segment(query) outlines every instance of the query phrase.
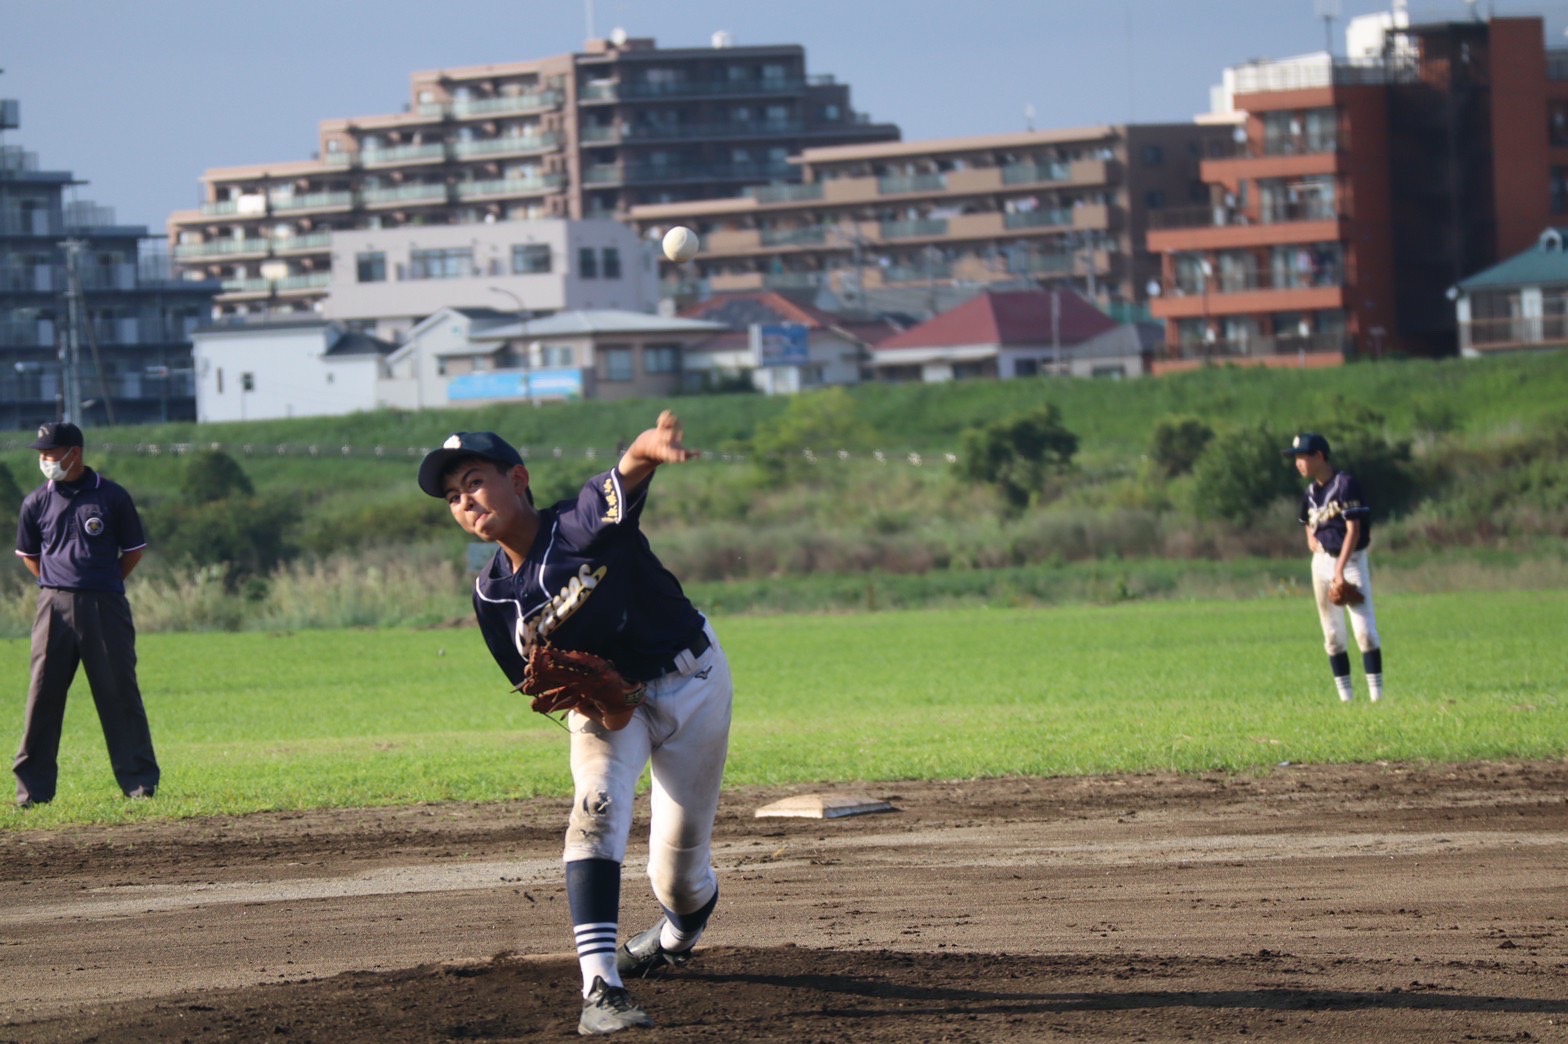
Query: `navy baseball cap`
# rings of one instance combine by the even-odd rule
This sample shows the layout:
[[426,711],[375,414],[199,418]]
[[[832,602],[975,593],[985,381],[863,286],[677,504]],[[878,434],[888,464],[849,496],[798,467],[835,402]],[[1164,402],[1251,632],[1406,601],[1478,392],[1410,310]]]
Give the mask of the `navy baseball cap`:
[[1290,447],[1282,451],[1283,456],[1289,457],[1304,456],[1320,452],[1327,458],[1330,452],[1329,444],[1324,436],[1314,433],[1301,433],[1294,437]]
[[444,498],[446,494],[443,483],[443,476],[449,464],[462,457],[476,456],[492,461],[506,470],[525,463],[522,456],[515,448],[493,432],[457,432],[448,437],[439,448],[428,453],[419,467],[418,484],[422,490],[433,497]]
[[81,430],[76,424],[61,421],[45,423],[38,428],[36,441],[29,446],[33,449],[46,450],[84,446],[84,438]]

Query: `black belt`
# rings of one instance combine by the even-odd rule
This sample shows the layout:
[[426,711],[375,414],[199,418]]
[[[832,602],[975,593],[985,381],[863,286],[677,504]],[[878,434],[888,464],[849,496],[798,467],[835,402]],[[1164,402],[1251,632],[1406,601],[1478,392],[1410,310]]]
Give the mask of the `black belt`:
[[[700,656],[710,648],[711,642],[705,631],[700,633],[683,652],[688,653],[694,659]],[[680,657],[679,652],[671,661],[659,667],[651,678],[655,679],[677,672],[681,670]]]

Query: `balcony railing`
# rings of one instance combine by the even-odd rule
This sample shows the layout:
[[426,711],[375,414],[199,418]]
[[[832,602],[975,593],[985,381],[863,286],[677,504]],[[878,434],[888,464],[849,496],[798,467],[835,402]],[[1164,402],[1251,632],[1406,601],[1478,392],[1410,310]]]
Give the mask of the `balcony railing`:
[[793,79],[750,81],[690,81],[670,83],[619,83],[612,85],[593,85],[599,87],[610,86],[613,92],[610,97],[615,100],[638,99],[658,99],[676,97],[752,95],[757,94],[788,94],[801,93],[805,86],[804,79]]
[[609,164],[590,167],[584,177],[584,182],[591,184],[616,183],[643,183],[758,179],[779,177],[788,174],[791,169],[788,163],[753,162],[705,165],[639,163],[635,164]]
[[621,135],[622,139],[633,141],[679,139],[750,138],[797,135],[803,130],[803,124],[798,121],[783,120],[710,124],[687,124],[675,126],[635,126],[625,129]]
[[764,274],[762,279],[763,287],[767,289],[808,289],[818,287],[822,282],[822,273],[813,271],[791,272],[769,273]]
[[11,320],[0,322],[0,347],[13,348],[40,348],[53,347],[55,343],[55,326],[51,320]]
[[559,190],[563,177],[559,174],[548,174],[533,178],[519,178],[464,182],[456,184],[456,193],[461,200],[480,196],[503,195],[523,195],[547,193]]
[[826,239],[826,230],[819,226],[789,229],[764,229],[760,231],[759,240],[761,246],[815,245],[824,243]]
[[819,200],[823,198],[823,185],[819,182],[800,184],[780,184],[753,186],[746,189],[745,193],[761,203],[772,203],[795,202]]
[[1052,208],[1004,214],[1003,225],[1006,230],[1018,230],[1044,227],[1073,226],[1073,214],[1070,209],[1060,208]]
[[939,192],[944,191],[946,187],[946,180],[940,172],[913,175],[880,177],[877,182],[878,194],[885,195]]
[[1003,185],[1012,185],[1032,183],[1046,183],[1070,180],[1070,169],[1066,163],[1019,163],[1001,167],[1001,177]]
[[1150,211],[1148,215],[1149,227],[1153,229],[1179,229],[1213,227],[1237,227],[1302,222],[1338,221],[1342,217],[1333,201],[1309,200],[1293,202],[1267,203],[1260,208],[1259,215],[1255,217],[1237,208],[1222,206],[1175,208],[1166,208]]
[[369,149],[361,149],[358,155],[360,164],[369,167],[438,161],[444,160],[447,154],[446,147],[443,143],[436,143]]
[[552,109],[560,106],[564,97],[560,91],[548,90],[525,94],[474,99],[457,99],[450,104],[450,113],[459,118],[505,115]]
[[419,184],[388,188],[374,188],[361,190],[361,200],[367,205],[398,203],[438,202],[446,200],[448,191],[446,184]]
[[350,207],[353,203],[353,193],[348,191],[336,191],[272,197],[268,205],[273,213],[311,209],[342,209]]
[[271,240],[273,252],[279,254],[288,254],[326,250],[331,246],[331,232],[324,232],[278,238]]
[[63,220],[58,212],[41,210],[26,214],[15,212],[0,213],[0,235],[11,236],[57,236],[63,234],[64,228]]
[[945,236],[949,225],[946,219],[925,219],[923,220],[897,221],[885,221],[880,223],[879,231],[882,239],[895,239]]
[[1187,341],[1167,346],[1163,351],[1164,358],[1174,360],[1197,360],[1222,362],[1230,359],[1296,355],[1344,354],[1349,346],[1347,338],[1341,333],[1322,333],[1303,336],[1260,336],[1210,342],[1200,341]]
[[[1330,288],[1341,286],[1343,281],[1342,267],[1337,260],[1330,260],[1309,270],[1290,268],[1284,271],[1256,270],[1220,270],[1208,279],[1207,294],[1214,295],[1273,290],[1277,291]],[[1196,274],[1182,273],[1175,278],[1166,280],[1163,288],[1165,293],[1174,297],[1202,296],[1205,291],[1203,278]]]
[[1463,343],[1476,348],[1549,344],[1562,345],[1568,342],[1568,316],[1553,315],[1477,320],[1462,323]]
[[951,279],[953,270],[951,263],[944,261],[927,264],[903,265],[890,266],[882,270],[883,282],[889,284],[919,282],[928,282],[940,279]]
[[504,136],[498,138],[456,142],[454,146],[454,154],[460,158],[468,158],[551,150],[559,145],[559,135],[552,133],[525,136]]
[[33,265],[15,264],[0,264],[0,291],[15,293],[53,293],[65,290],[64,266],[59,265],[37,264]]
[[246,239],[224,239],[192,244],[176,244],[175,249],[175,257],[179,259],[198,259],[229,256],[243,254],[264,254],[268,248],[268,240],[261,238],[250,238]]

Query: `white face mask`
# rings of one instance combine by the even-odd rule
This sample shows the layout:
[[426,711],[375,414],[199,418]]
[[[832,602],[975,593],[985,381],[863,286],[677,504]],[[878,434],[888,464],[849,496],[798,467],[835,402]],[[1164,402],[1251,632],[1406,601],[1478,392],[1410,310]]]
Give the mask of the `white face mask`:
[[51,481],[64,481],[69,471],[69,466],[65,464],[65,460],[69,458],[69,453],[59,461],[53,461],[46,458],[40,458],[39,467],[45,478]]

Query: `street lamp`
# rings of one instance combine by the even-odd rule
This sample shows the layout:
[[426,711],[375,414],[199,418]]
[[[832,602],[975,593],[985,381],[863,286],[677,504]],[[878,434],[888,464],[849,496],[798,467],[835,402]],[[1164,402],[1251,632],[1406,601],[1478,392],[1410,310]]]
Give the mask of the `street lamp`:
[[[521,336],[522,327],[530,318],[531,314],[520,296],[514,292],[498,286],[490,286],[487,290],[510,298],[515,304],[514,310],[519,323]],[[526,347],[521,354],[524,369],[530,368],[531,362]]]

